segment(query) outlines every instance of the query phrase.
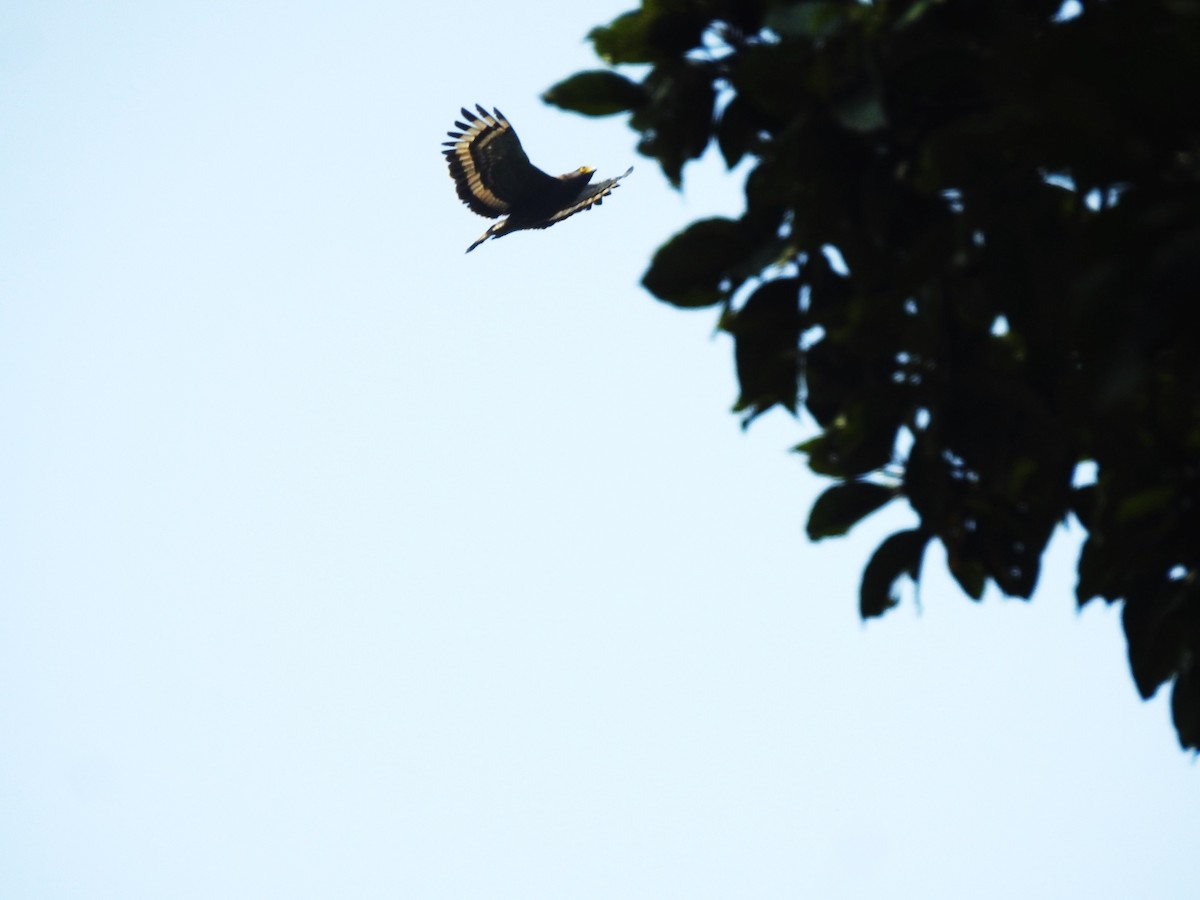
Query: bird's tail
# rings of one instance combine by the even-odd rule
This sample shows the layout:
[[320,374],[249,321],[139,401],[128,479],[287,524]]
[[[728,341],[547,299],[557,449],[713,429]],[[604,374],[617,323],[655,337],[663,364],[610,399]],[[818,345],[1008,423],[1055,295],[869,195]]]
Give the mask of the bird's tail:
[[465,252],[469,253],[496,233],[504,223],[504,219],[502,221],[495,223],[467,248]]

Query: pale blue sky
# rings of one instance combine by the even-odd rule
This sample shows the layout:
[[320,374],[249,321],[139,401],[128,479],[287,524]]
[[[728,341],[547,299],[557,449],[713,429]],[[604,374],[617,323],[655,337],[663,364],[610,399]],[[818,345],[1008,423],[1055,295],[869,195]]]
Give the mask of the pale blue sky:
[[[620,119],[585,121],[542,105],[540,91],[595,61],[582,36],[632,3],[70,3],[9,3],[0,16],[0,898],[215,898],[863,898],[1193,898],[1199,875],[1200,772],[1176,746],[1164,696],[1141,704],[1129,678],[1116,609],[1073,610],[1071,567],[1079,534],[1060,535],[1035,603],[965,600],[931,555],[920,600],[864,626],[856,616],[858,574],[874,545],[909,516],[889,510],[848,540],[808,545],[802,523],[821,484],[787,448],[809,432],[782,414],[739,431],[730,348],[709,311],[686,314],[659,305],[637,285],[653,247],[694,217],[738,210],[740,182],[712,159],[687,170],[688,190],[673,194]],[[461,105],[479,101],[505,110],[536,162],[554,173],[590,163],[604,176],[637,168],[605,205],[544,232],[514,235],[462,254],[487,223],[458,203],[438,150]]]

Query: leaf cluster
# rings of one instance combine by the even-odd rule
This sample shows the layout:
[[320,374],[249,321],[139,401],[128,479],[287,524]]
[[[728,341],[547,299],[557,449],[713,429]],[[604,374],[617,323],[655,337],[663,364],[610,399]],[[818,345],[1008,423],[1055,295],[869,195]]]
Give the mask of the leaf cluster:
[[593,46],[608,68],[577,74],[547,91],[547,101],[588,115],[626,113],[644,154],[678,187],[686,164],[714,146],[729,167],[746,171],[744,214],[695,222],[657,249],[643,282],[652,295],[679,307],[718,307],[721,327],[733,337],[740,394],[735,408],[747,423],[773,406],[810,415],[817,432],[798,447],[813,470],[835,481],[810,512],[808,531],[813,540],[843,534],[872,511],[899,497],[911,504],[920,524],[888,537],[866,563],[859,602],[863,616],[877,616],[894,604],[901,579],[917,580],[928,543],[941,542],[952,577],[975,600],[992,584],[1006,595],[1028,598],[1036,586],[1042,554],[1055,527],[1073,514],[1088,532],[1079,563],[1077,602],[1121,600],[1134,681],[1145,698],[1170,681],[1175,725],[1184,747],[1200,748],[1200,349],[1197,338],[1200,253],[1200,4],[1183,0],[1083,0],[1066,16],[1056,0],[648,0],[592,34]]

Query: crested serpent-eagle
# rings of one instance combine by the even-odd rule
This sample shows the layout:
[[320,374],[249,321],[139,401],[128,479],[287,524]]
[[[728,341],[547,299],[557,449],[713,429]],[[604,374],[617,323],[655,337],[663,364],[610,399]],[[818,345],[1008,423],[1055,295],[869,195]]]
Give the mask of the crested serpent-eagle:
[[463,121],[454,122],[459,131],[446,132],[453,140],[444,142],[444,153],[459,197],[473,212],[489,218],[503,217],[466,249],[468,253],[489,238],[497,238],[518,230],[546,228],[576,213],[599,205],[617,187],[620,180],[632,172],[632,167],[620,176],[591,184],[593,169],[586,166],[556,177],[550,176],[531,163],[511,125],[497,108],[490,113],[477,103],[478,115],[462,108]]

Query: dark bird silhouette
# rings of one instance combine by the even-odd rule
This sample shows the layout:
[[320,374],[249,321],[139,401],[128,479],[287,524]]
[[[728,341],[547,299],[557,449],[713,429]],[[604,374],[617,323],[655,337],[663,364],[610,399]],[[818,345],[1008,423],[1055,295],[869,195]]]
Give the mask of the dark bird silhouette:
[[468,253],[489,238],[498,238],[515,231],[546,228],[576,213],[599,205],[632,171],[632,167],[620,176],[591,184],[594,169],[586,166],[556,177],[549,175],[531,163],[510,123],[497,108],[491,113],[477,103],[478,115],[462,108],[463,121],[455,121],[458,132],[446,132],[453,140],[444,142],[444,152],[459,198],[474,212],[489,218],[501,218],[466,249]]

